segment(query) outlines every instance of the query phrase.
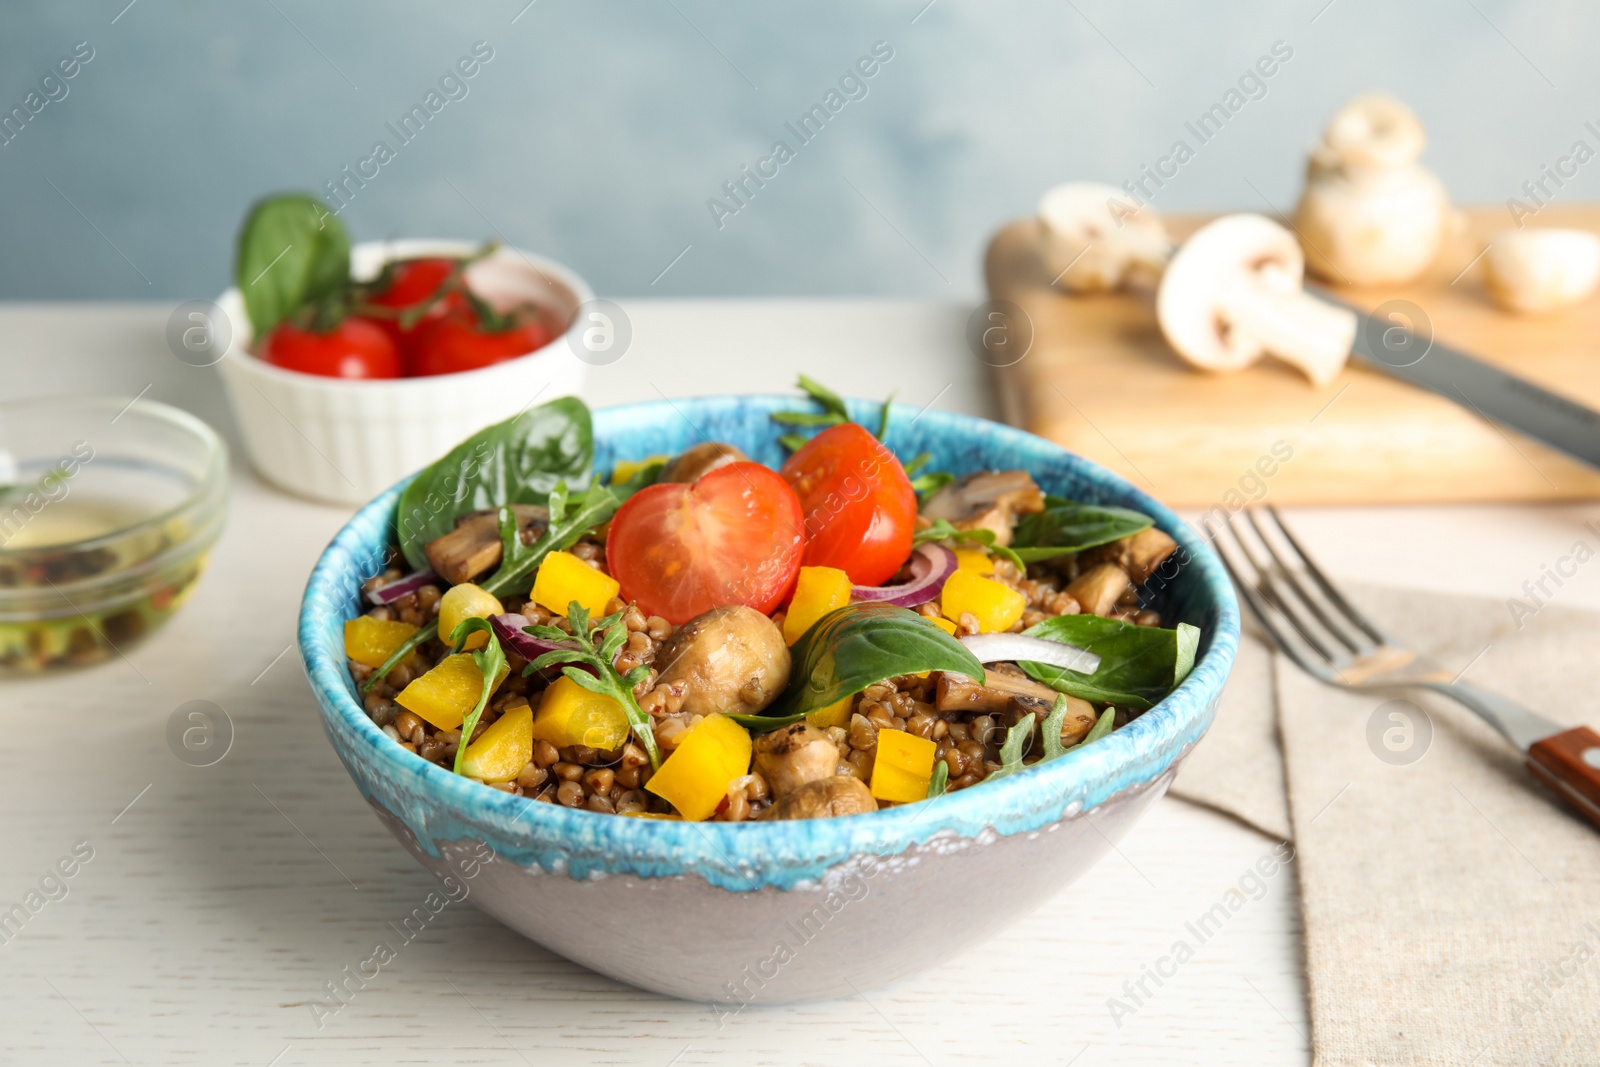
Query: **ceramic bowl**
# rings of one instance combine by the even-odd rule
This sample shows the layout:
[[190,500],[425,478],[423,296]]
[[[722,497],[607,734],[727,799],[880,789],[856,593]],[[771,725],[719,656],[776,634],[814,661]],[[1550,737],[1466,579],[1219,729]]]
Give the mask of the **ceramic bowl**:
[[[736,1012],[744,1006],[850,995],[916,973],[973,944],[1055,895],[1100,859],[1166,789],[1180,761],[1208,728],[1236,652],[1239,616],[1229,579],[1210,547],[1167,509],[1110,472],[1032,435],[973,417],[896,407],[888,442],[903,457],[931,451],[933,469],[1024,468],[1056,495],[1141,509],[1179,542],[1176,564],[1157,576],[1154,603],[1168,625],[1187,620],[1203,630],[1195,669],[1166,701],[1094,744],[1018,775],[924,802],[862,816],[772,823],[690,823],[624,818],[532,802],[458,777],[399,748],[364,714],[342,652],[342,622],[361,611],[359,586],[380,568],[401,486],[394,487],[361,510],[331,543],[309,579],[298,629],[301,651],[330,742],[379,818],[456,899],[464,897],[511,928],[573,960],[628,984]],[[676,452],[707,438],[730,442],[773,466],[783,459],[770,413],[795,406],[792,397],[721,397],[630,405],[595,412],[596,469],[607,470],[618,460]],[[962,913],[964,922],[929,930],[927,915]],[[856,416],[871,424],[876,406],[858,402]]]
[[[251,462],[268,481],[294,494],[334,503],[359,504],[430,461],[485,425],[508,418],[535,402],[579,393],[587,367],[568,337],[587,328],[577,312],[595,296],[585,281],[560,263],[504,246],[467,269],[468,282],[489,304],[503,308],[527,299],[553,310],[568,326],[566,332],[535,352],[471,371],[414,378],[349,380],[312,375],[275,367],[252,356],[249,319],[237,288],[228,290],[216,301],[229,325],[230,341],[218,365]],[[479,249],[474,243],[441,239],[359,243],[352,248],[352,275],[360,281],[376,277],[385,262],[432,255],[467,256]]]

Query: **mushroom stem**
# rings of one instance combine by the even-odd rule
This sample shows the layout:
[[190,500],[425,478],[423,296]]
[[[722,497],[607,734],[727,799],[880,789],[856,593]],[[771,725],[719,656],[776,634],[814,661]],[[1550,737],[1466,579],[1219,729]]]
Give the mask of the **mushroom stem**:
[[1333,379],[1344,365],[1356,336],[1357,318],[1351,311],[1335,307],[1297,288],[1281,289],[1248,276],[1239,276],[1219,291],[1219,308],[1230,329],[1253,339],[1262,349],[1300,369],[1320,387]]

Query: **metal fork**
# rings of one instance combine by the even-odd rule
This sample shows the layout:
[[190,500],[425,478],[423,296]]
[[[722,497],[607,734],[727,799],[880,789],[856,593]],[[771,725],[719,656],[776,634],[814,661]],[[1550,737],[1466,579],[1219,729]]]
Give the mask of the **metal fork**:
[[1353,690],[1424,689],[1446,695],[1480,716],[1524,754],[1529,772],[1584,816],[1600,827],[1600,734],[1584,726],[1568,729],[1501,696],[1460,680],[1380,629],[1354,607],[1313,561],[1289,530],[1274,506],[1244,508],[1221,523],[1205,520],[1206,530],[1248,607],[1270,635],[1277,648],[1308,673],[1326,683]]

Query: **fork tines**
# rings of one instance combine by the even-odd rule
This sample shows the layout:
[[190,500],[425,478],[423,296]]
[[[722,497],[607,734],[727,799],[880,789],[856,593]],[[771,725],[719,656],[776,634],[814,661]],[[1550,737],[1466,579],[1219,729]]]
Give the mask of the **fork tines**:
[[1346,675],[1346,668],[1392,646],[1383,633],[1354,608],[1311,559],[1285,525],[1274,506],[1248,507],[1217,522],[1215,510],[1202,520],[1204,530],[1221,557],[1247,605],[1283,651],[1303,668],[1317,676]]

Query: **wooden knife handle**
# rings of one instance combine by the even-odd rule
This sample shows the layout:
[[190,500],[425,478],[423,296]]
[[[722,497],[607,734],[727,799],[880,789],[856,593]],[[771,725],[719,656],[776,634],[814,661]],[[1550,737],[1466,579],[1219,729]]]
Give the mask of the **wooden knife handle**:
[[1527,766],[1534,776],[1592,822],[1600,827],[1600,733],[1586,727],[1577,727],[1536,742],[1529,748]]

